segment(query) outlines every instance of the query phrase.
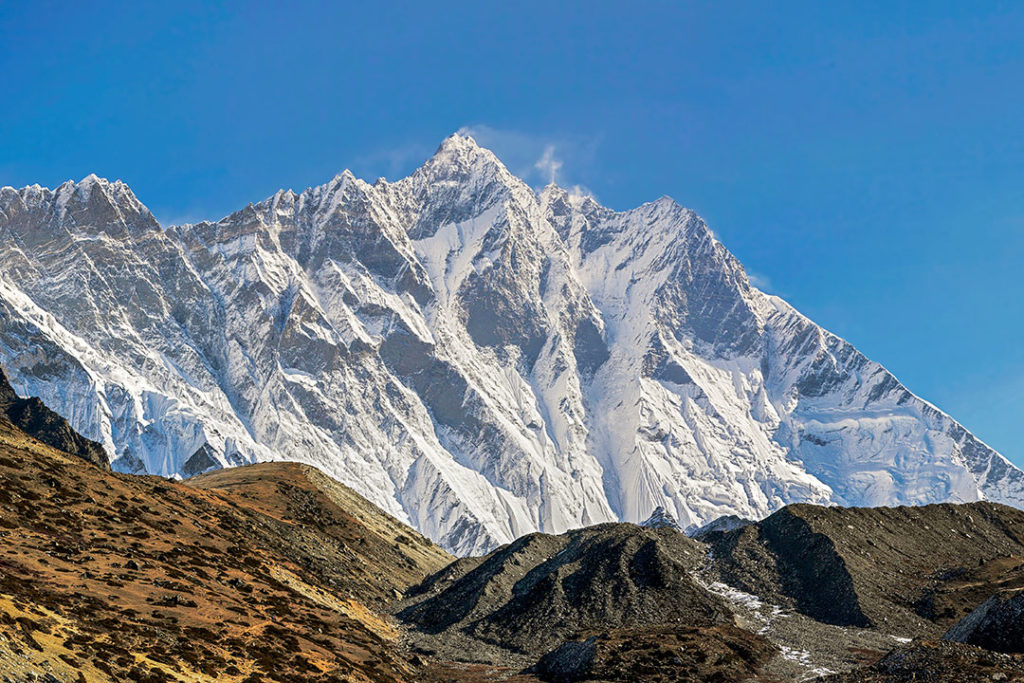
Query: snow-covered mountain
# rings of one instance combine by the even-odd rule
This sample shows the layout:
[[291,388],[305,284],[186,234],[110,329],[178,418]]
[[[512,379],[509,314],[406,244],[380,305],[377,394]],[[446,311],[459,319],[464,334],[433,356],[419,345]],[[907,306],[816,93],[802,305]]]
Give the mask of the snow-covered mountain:
[[217,222],[163,228],[125,185],[91,177],[50,190],[37,186],[0,189],[0,362],[19,394],[39,396],[83,434],[104,444],[116,470],[185,476],[217,466],[269,460],[298,460],[316,465],[456,553],[479,553],[535,529],[551,532],[608,520],[644,521],[658,506],[688,528],[727,514],[756,519],[794,501],[870,505],[989,499],[1024,506],[1024,474],[942,412],[910,393],[890,373],[780,300],[752,288],[742,267],[695,214],[666,198],[620,213],[553,185],[538,194],[469,137],[454,135],[419,170],[401,181],[368,184],[347,173],[299,194],[286,190]]

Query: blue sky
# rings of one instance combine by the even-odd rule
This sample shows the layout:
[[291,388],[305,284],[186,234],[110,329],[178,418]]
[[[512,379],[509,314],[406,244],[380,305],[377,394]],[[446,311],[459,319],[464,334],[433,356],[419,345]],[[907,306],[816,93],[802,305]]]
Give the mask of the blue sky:
[[539,186],[555,166],[560,183],[584,185],[608,206],[624,209],[665,194],[700,212],[759,282],[884,364],[916,392],[945,410],[1016,462],[1024,466],[1024,360],[1021,271],[1024,248],[1024,8],[1020,3],[634,3],[484,3],[297,3],[285,12],[270,4],[111,3],[37,3],[0,5],[0,185],[55,184],[93,172],[126,181],[163,222],[216,218],[283,188],[320,184],[346,166],[364,178],[399,177],[417,166],[447,134],[466,127],[517,171]]

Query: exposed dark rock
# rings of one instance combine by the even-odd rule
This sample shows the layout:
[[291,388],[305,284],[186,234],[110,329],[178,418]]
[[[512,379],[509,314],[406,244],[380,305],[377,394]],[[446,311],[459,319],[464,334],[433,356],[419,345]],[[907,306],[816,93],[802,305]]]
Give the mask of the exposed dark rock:
[[1024,653],[1024,588],[998,592],[955,625],[942,637],[946,640],[961,642],[1005,653]]
[[78,434],[65,419],[50,409],[37,397],[20,398],[13,389],[2,371],[0,371],[0,413],[15,426],[32,437],[52,447],[83,459],[105,469],[110,469],[109,459],[103,446]]
[[628,524],[604,524],[559,535],[531,534],[495,551],[479,562],[466,562],[440,579],[427,579],[431,585],[398,607],[400,618],[417,630],[411,636],[413,642],[471,661],[493,662],[502,652],[536,657],[563,641],[615,628],[689,625],[710,626],[733,621],[727,604],[698,584],[690,574],[703,560],[705,549],[671,528],[652,529]]
[[846,626],[874,626],[899,635],[937,636],[999,588],[1023,579],[1020,558],[1024,556],[1024,511],[992,503],[887,508],[828,508],[806,505],[790,505],[761,522],[728,532],[712,531],[701,536],[711,546],[715,570],[726,583],[778,605],[788,606],[825,623]]
[[577,364],[583,374],[590,376],[609,358],[610,352],[600,330],[591,318],[583,317],[576,326],[573,351]]
[[543,680],[555,683],[570,683],[592,677],[597,653],[597,637],[591,637],[583,641],[571,641],[564,643],[540,659],[537,664],[530,668],[528,672],[535,673]]
[[219,467],[220,465],[214,456],[214,452],[208,443],[203,443],[189,458],[185,463],[182,470],[185,475],[189,477],[197,475]]

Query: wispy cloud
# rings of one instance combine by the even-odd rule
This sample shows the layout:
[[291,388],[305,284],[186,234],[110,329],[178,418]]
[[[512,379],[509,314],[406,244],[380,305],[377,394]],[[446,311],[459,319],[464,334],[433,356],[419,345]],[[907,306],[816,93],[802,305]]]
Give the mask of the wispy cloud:
[[462,127],[459,132],[473,137],[480,145],[493,151],[511,172],[534,185],[543,185],[554,182],[564,186],[571,186],[577,193],[593,195],[583,183],[587,175],[591,175],[596,164],[597,151],[601,142],[600,136],[588,136],[576,134],[562,135],[539,135],[516,130],[495,128],[484,124],[475,124]]
[[548,144],[545,148],[541,157],[534,165],[535,169],[546,175],[549,183],[556,183],[558,173],[564,163],[561,160],[555,157],[555,146]]
[[[515,130],[495,128],[484,124],[462,126],[457,132],[473,137],[479,145],[493,151],[511,172],[536,187],[555,182],[577,194],[595,196],[584,184],[587,176],[592,176],[601,140],[600,136],[568,135],[539,135]],[[356,176],[370,181],[381,176],[393,181],[406,176],[412,172],[431,156],[441,139],[405,143],[374,150],[352,158],[348,167]]]
[[769,277],[763,274],[747,270],[747,277],[751,284],[756,288],[766,293],[773,294],[777,293]]

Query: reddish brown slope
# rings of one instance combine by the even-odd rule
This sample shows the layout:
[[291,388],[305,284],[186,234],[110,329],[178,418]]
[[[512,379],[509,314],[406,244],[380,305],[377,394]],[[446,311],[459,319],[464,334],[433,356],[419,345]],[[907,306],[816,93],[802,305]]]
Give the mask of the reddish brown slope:
[[[29,671],[71,681],[320,680],[387,681],[415,679],[414,669],[398,652],[393,625],[366,607],[404,589],[421,569],[438,568],[448,559],[444,553],[410,536],[415,552],[405,561],[400,551],[389,552],[394,561],[385,574],[375,562],[389,553],[376,531],[360,530],[357,515],[347,517],[311,484],[310,472],[290,465],[262,467],[244,468],[231,474],[241,491],[207,489],[150,477],[135,477],[108,473],[34,440],[4,420],[0,432],[0,669],[13,676]],[[292,504],[300,498],[312,503],[299,516]],[[314,521],[326,518],[333,531],[321,534]],[[275,490],[280,498],[254,497]]]

